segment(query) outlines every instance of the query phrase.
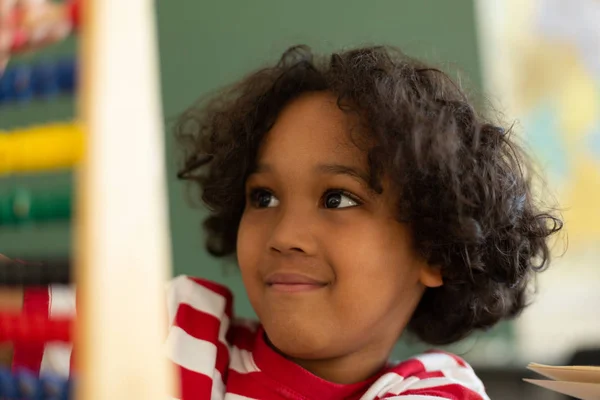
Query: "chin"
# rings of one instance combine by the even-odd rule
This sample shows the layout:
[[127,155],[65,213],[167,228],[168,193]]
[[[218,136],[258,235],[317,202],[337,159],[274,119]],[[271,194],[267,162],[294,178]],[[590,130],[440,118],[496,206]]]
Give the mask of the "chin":
[[331,350],[331,344],[327,334],[323,332],[308,326],[299,327],[298,325],[290,324],[268,324],[263,324],[266,333],[272,345],[285,355],[292,358],[311,359],[315,359],[327,357],[327,353]]

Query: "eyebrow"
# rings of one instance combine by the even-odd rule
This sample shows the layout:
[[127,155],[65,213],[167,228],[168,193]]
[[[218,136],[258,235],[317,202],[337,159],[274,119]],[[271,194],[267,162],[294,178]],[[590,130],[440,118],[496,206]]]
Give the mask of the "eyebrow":
[[[346,175],[358,181],[372,191],[373,189],[370,183],[370,176],[360,169],[355,167],[341,164],[319,164],[313,169],[318,173],[332,175]],[[273,168],[270,164],[258,163],[252,173],[256,174],[272,172]]]
[[350,166],[339,164],[320,164],[315,167],[315,171],[322,173],[332,175],[346,175],[358,180],[363,184],[367,186],[367,188],[371,188],[370,179],[369,175],[357,168]]
[[270,164],[269,164],[260,163],[256,165],[254,169],[251,170],[251,174],[256,174],[272,172],[273,169]]

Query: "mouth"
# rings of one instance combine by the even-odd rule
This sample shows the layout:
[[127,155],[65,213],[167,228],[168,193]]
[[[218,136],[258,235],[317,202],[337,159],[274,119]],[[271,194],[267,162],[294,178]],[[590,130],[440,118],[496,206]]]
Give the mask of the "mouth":
[[267,287],[278,292],[285,292],[290,293],[311,291],[321,289],[327,286],[327,283],[304,275],[291,273],[276,273],[269,276],[266,280]]

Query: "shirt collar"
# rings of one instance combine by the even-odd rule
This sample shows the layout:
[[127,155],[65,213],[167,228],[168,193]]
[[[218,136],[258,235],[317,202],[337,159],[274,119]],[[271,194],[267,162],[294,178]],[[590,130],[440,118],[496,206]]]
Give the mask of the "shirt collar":
[[267,342],[262,325],[258,330],[253,352],[253,357],[257,367],[272,381],[270,386],[281,395],[286,398],[328,399],[359,399],[368,389],[385,371],[382,370],[379,374],[364,381],[352,384],[338,384],[327,381],[313,374],[292,361],[286,358],[273,349]]

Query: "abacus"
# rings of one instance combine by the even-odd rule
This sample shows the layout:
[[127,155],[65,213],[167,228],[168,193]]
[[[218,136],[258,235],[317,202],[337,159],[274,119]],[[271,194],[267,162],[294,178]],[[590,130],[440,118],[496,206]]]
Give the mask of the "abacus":
[[[76,174],[75,193],[60,191],[44,193],[20,189],[0,200],[0,226],[60,220],[71,220],[75,239],[75,252],[68,259],[0,260],[0,288],[75,283],[77,288],[77,320],[51,318],[46,315],[10,314],[0,309],[0,342],[23,341],[36,344],[52,341],[75,342],[75,372],[69,380],[51,376],[37,376],[26,370],[0,370],[0,399],[163,399],[169,395],[176,397],[173,373],[163,352],[166,317],[163,290],[170,273],[170,257],[168,241],[164,152],[153,2],[149,0],[86,0],[82,7],[77,0],[65,0],[58,9],[73,33],[79,36],[79,53],[76,59],[61,59],[54,62],[7,68],[0,76],[0,108],[16,102],[50,100],[57,95],[78,93],[78,116],[74,122],[59,122],[0,133],[0,178],[10,175],[16,178],[22,173],[42,173],[57,169],[73,169]],[[12,39],[11,52],[19,52],[30,40],[24,32],[17,31]],[[14,15],[15,21],[24,16]]]

